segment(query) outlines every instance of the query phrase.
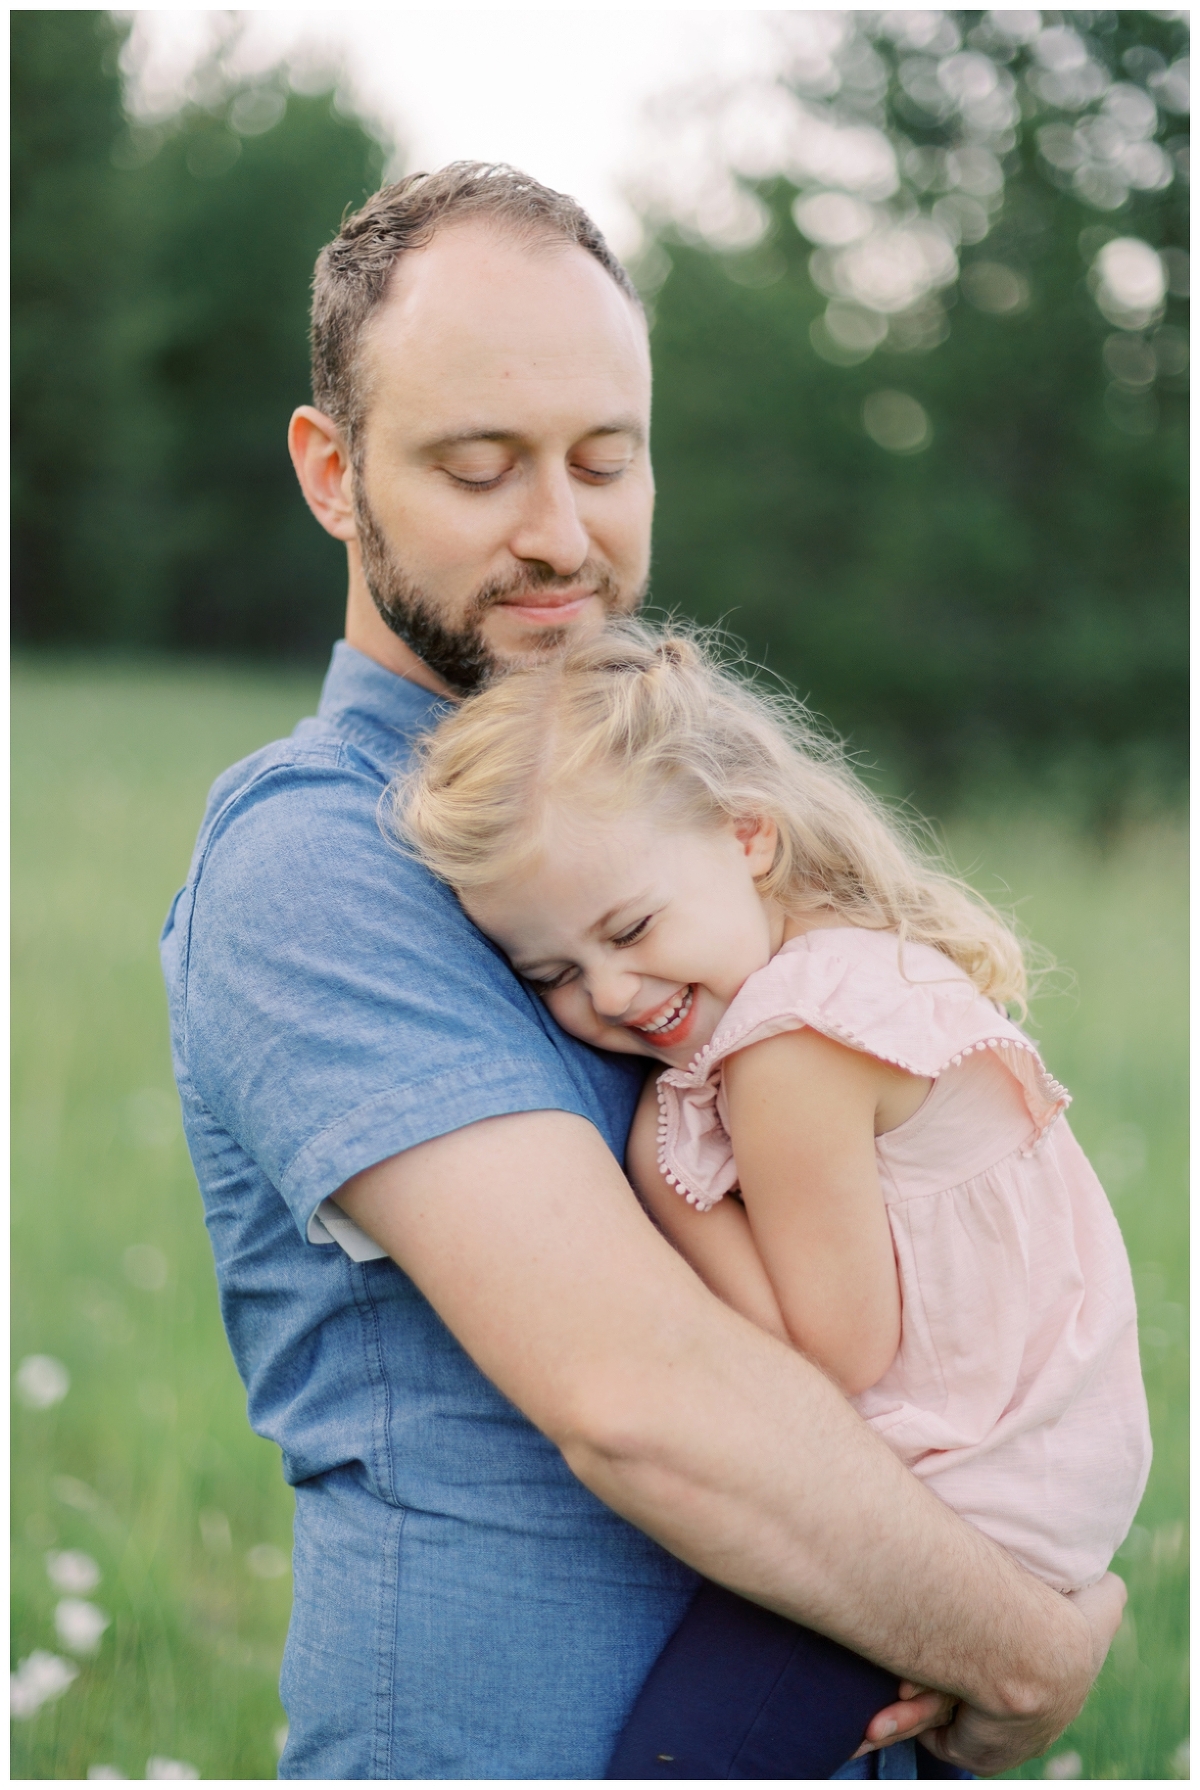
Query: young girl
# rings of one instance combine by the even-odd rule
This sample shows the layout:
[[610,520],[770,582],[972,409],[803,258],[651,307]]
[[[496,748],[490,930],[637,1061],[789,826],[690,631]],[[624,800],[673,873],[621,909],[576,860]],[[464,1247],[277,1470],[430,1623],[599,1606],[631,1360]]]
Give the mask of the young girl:
[[[666,1067],[649,1081],[629,1139],[628,1171],[651,1217],[716,1295],[820,1365],[915,1475],[1034,1573],[1064,1593],[1099,1579],[1132,1522],[1147,1476],[1150,1448],[1128,1261],[1104,1192],[1061,1116],[1069,1098],[1005,1008],[1025,1012],[1022,949],[1000,917],[959,882],[931,866],[796,707],[740,683],[691,640],[625,622],[553,659],[514,672],[464,704],[427,740],[418,773],[394,792],[398,829],[572,1034],[602,1049],[642,1054]],[[704,1587],[649,1678],[614,1757],[609,1777],[828,1777],[856,1749],[866,1719],[896,1691],[880,1670],[716,1587]],[[910,1755],[880,1775],[919,1775]]]

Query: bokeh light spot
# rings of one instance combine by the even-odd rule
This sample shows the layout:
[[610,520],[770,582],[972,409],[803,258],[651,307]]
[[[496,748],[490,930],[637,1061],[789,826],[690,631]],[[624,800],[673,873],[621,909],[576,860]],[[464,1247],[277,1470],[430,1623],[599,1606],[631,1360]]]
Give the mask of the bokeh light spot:
[[15,1387],[18,1399],[29,1409],[37,1410],[48,1409],[61,1402],[67,1395],[71,1383],[69,1371],[62,1362],[48,1355],[37,1354],[26,1357],[18,1366],[15,1377]]
[[871,394],[864,402],[862,414],[864,427],[869,436],[880,446],[891,452],[904,454],[921,451],[928,446],[933,436],[929,417],[919,402],[906,393],[893,390],[882,390]]
[[1167,272],[1161,257],[1149,244],[1137,237],[1121,236],[1106,243],[1097,254],[1092,270],[1096,303],[1110,322],[1127,329],[1143,329],[1159,315],[1166,294]]
[[1016,315],[1028,308],[1031,295],[1029,283],[1025,276],[1002,263],[983,261],[968,264],[962,271],[961,286],[964,297],[979,310],[993,315]]
[[822,192],[798,199],[793,204],[793,214],[797,227],[808,240],[819,246],[840,247],[859,240],[870,232],[875,222],[875,209],[861,199],[842,192]]
[[278,1548],[271,1544],[261,1543],[251,1548],[247,1553],[246,1560],[247,1567],[254,1576],[268,1580],[285,1576],[290,1571],[288,1557]]
[[264,134],[280,122],[286,109],[286,97],[278,88],[250,88],[236,95],[230,108],[229,121],[231,128],[240,136],[248,137]]

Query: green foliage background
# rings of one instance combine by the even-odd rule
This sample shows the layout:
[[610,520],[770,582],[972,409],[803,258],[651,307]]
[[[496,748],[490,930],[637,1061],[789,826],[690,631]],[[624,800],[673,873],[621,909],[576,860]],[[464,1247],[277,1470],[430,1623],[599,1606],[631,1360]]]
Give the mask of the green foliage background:
[[[1017,318],[988,316],[959,301],[947,341],[928,354],[879,352],[860,367],[833,367],[814,354],[808,329],[825,306],[807,274],[808,249],[790,219],[794,189],[781,181],[765,193],[775,221],[772,239],[749,257],[720,257],[683,242],[669,245],[672,269],[657,299],[653,340],[656,380],[655,451],[659,484],[655,600],[710,621],[725,617],[753,651],[797,683],[821,712],[912,766],[924,788],[947,783],[947,770],[1007,752],[1029,765],[1088,745],[1124,760],[1174,758],[1186,734],[1187,398],[1165,391],[1158,429],[1146,438],[1127,435],[1107,415],[1100,355],[1108,328],[1087,290],[1078,239],[1095,218],[1030,171],[1009,183],[1003,216],[975,255],[1027,267],[1035,301]],[[888,453],[867,436],[859,417],[865,397],[882,386],[915,396],[932,419],[933,444],[919,456]],[[1165,233],[1178,223],[1172,199],[1154,220]],[[753,278],[769,253],[767,285]]]
[[128,129],[116,57],[126,30],[104,14],[69,12],[12,13],[13,224],[14,624],[19,641],[323,657],[340,631],[345,555],[312,521],[296,487],[283,439],[292,408],[308,398],[307,293],[316,253],[337,229],[343,210],[376,189],[382,174],[384,150],[358,123],[336,114],[330,98],[289,94],[279,122],[263,133],[239,137],[226,122],[234,94],[214,111],[192,104],[163,129]]
[[[1015,148],[1003,155],[1004,201],[982,241],[960,247],[961,283],[941,296],[950,306],[948,337],[926,352],[886,342],[860,365],[831,365],[815,351],[810,331],[826,304],[809,269],[815,259],[791,216],[797,188],[782,178],[756,185],[771,223],[749,252],[720,254],[668,227],[659,245],[653,340],[656,388],[655,445],[659,487],[655,565],[656,601],[710,621],[725,617],[752,650],[808,693],[815,707],[929,791],[960,790],[987,767],[1029,772],[1086,760],[1110,788],[1177,772],[1187,723],[1187,381],[1161,377],[1139,420],[1119,414],[1104,366],[1104,344],[1114,333],[1088,288],[1088,267],[1106,237],[1132,233],[1161,251],[1188,243],[1188,187],[1180,177],[1159,192],[1133,192],[1115,212],[1098,211],[1050,179],[1038,132],[1067,114],[1035,99],[1023,82]],[[1187,29],[1177,16],[1139,11],[1042,14],[1046,24],[1068,23],[1118,81],[1153,53],[1167,60],[1186,46]],[[866,30],[888,80],[886,99],[860,102],[862,117],[889,131],[901,162],[955,142],[952,126],[914,107],[897,73],[905,58],[869,23]],[[913,455],[886,452],[863,428],[863,401],[883,387],[917,398],[932,423],[932,445]],[[1027,282],[1029,304],[1009,315],[986,314],[969,302],[972,267],[1000,265]],[[1187,325],[1187,296],[1168,297],[1167,330]],[[952,12],[968,44],[984,14]],[[1161,113],[1158,135],[1176,143],[1178,125]],[[845,89],[844,122],[855,119],[856,96]]]
[[[831,366],[814,351],[808,329],[823,307],[782,179],[760,187],[773,223],[752,252],[724,255],[665,226],[652,263],[659,502],[654,570],[656,603],[707,620],[722,618],[832,720],[923,791],[955,790],[985,766],[1084,765],[1092,810],[1179,776],[1185,716],[1186,399],[1181,378],[1160,379],[1143,434],[1129,434],[1105,403],[1104,322],[1084,278],[1099,235],[1133,232],[1158,248],[1186,242],[1186,182],[1130,197],[1118,213],[1099,213],[1049,182],[1037,161],[1036,130],[1055,110],[1027,102],[997,221],[963,262],[998,259],[1029,281],[1030,307],[1009,318],[955,304],[948,340],[927,353],[880,350],[859,367]],[[321,658],[339,629],[342,556],[304,511],[282,445],[289,410],[307,397],[306,308],[312,261],[344,212],[378,184],[385,152],[362,125],[273,77],[279,122],[246,135],[236,83],[209,81],[209,97],[155,128],[126,125],[117,60],[126,27],[97,12],[13,13],[14,616],[19,641]],[[1069,13],[1119,76],[1130,53],[1178,54],[1187,29],[1175,14]],[[907,457],[881,449],[862,428],[863,399],[882,386],[917,397],[932,420],[932,446]],[[891,111],[913,143],[936,147],[947,129],[914,114],[893,73]],[[1168,324],[1185,320],[1186,298],[1170,298]],[[982,14],[953,13],[965,31]]]

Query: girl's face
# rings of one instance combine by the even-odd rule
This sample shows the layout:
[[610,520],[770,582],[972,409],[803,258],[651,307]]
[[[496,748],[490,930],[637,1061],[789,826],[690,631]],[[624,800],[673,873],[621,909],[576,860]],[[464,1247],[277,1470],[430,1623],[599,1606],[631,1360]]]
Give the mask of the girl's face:
[[476,924],[503,947],[517,971],[535,987],[565,1030],[598,1048],[649,1056],[681,1068],[710,1040],[729,1005],[748,976],[765,965],[783,940],[783,912],[760,896],[754,879],[771,869],[777,837],[774,822],[749,822],[709,831],[675,827],[646,812],[611,818],[559,810],[548,831],[554,845],[530,870],[463,899]]

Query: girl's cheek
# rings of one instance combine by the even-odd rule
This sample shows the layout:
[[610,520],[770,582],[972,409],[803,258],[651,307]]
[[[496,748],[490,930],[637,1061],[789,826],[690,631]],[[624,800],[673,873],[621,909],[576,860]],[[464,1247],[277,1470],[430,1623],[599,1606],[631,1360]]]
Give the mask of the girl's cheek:
[[559,1025],[569,1030],[565,1003],[562,993],[558,991],[551,991],[543,997],[546,1006]]
[[600,1029],[589,1001],[570,986],[563,989],[551,992],[546,998],[546,1004],[555,1020],[563,1029],[586,1042],[592,1042]]
[[650,1055],[628,1031],[608,1024],[597,1016],[590,1000],[574,983],[559,991],[553,991],[544,997],[546,1005],[555,1020],[563,1030],[584,1042],[605,1050],[642,1055]]

